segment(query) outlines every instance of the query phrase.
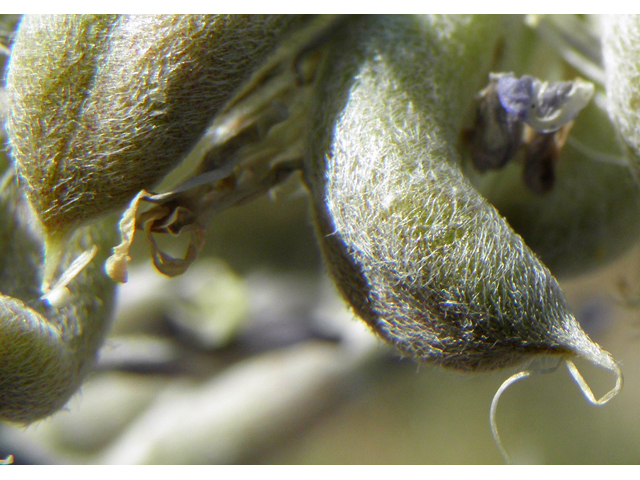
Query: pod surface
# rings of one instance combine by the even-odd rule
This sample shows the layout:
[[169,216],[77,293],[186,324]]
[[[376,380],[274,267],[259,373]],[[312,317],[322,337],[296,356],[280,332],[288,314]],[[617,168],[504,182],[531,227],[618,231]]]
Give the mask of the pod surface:
[[151,187],[185,156],[232,91],[245,79],[271,49],[280,33],[298,20],[296,16],[152,15],[111,16],[104,15],[51,16],[25,16],[20,26],[12,52],[7,79],[7,95],[11,111],[7,125],[18,173],[48,233],[65,232],[108,211],[122,207],[141,189]]
[[340,290],[358,314],[380,335],[404,353],[418,359],[464,370],[488,370],[520,364],[537,354],[584,355],[598,363],[602,351],[586,337],[569,311],[556,280],[500,215],[470,184],[460,170],[456,141],[465,110],[486,79],[494,58],[486,43],[498,43],[503,25],[496,17],[437,16],[393,17],[368,17],[352,28],[326,73],[326,88],[320,108],[317,132],[326,132],[313,140],[306,173],[316,215],[319,239],[329,268]]
[[[4,233],[0,239],[0,257],[2,261],[0,278],[0,420],[27,423],[48,416],[63,407],[75,392],[92,366],[110,325],[115,285],[102,271],[106,248],[69,284],[69,301],[63,306],[55,307],[42,300],[40,288],[43,242],[41,234],[33,228],[35,218],[15,180],[7,183],[6,178],[0,189],[0,225]],[[60,266],[62,270],[91,245],[106,247],[113,241],[112,225],[102,225],[79,231],[68,244],[68,252],[64,255]]]

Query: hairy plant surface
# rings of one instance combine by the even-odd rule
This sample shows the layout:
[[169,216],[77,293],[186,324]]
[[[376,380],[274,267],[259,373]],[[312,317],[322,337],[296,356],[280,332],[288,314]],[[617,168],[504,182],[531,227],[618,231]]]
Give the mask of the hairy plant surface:
[[[508,385],[535,372],[529,365],[536,358],[550,356],[565,364],[591,403],[604,404],[620,390],[622,378],[615,360],[586,335],[570,310],[553,273],[573,274],[604,264],[629,248],[640,232],[640,191],[626,161],[639,154],[633,126],[637,111],[637,67],[632,46],[639,20],[625,17],[609,20],[604,34],[609,120],[601,107],[604,91],[574,73],[603,77],[596,57],[577,64],[560,43],[540,47],[536,32],[572,34],[565,20],[538,20],[537,30],[514,16],[358,16],[87,15],[24,17],[13,44],[2,102],[13,164],[0,190],[0,258],[0,419],[28,424],[62,407],[90,369],[108,328],[115,283],[103,272],[117,233],[108,212],[121,212],[121,241],[106,265],[109,276],[124,282],[135,231],[142,230],[151,244],[155,267],[172,277],[185,271],[203,247],[206,224],[215,214],[268,192],[299,170],[309,191],[318,240],[328,268],[345,300],[373,331],[407,357],[467,372],[519,368],[497,393],[490,414],[496,440],[495,413],[497,399]],[[616,374],[616,387],[597,401],[571,359],[579,356]],[[155,234],[191,235],[186,255],[179,260],[162,251]],[[154,192],[158,183],[186,158],[191,169],[183,182],[165,192]],[[602,152],[588,146],[591,132],[602,141]],[[585,33],[582,48],[588,54],[591,37]]]

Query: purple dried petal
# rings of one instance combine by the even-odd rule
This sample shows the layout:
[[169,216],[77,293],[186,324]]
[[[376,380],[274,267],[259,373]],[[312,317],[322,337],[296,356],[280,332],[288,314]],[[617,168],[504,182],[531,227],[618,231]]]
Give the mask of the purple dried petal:
[[536,87],[540,82],[533,77],[526,75],[518,79],[511,73],[501,75],[498,79],[496,87],[500,102],[505,110],[521,119],[525,119],[528,115],[532,106],[534,106]]

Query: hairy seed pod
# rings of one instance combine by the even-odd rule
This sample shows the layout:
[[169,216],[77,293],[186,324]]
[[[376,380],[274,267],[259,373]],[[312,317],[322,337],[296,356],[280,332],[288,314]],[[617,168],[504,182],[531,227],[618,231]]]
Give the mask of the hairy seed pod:
[[125,16],[87,15],[57,16],[26,16],[22,22],[12,50],[7,79],[7,91],[10,113],[7,125],[18,173],[30,201],[41,218],[49,243],[61,243],[67,232],[111,210],[123,207],[140,190],[150,188],[184,158],[227,98],[247,77],[273,47],[280,34],[302,19],[294,16],[138,15]]
[[503,20],[492,17],[365,17],[352,25],[324,75],[326,81],[306,175],[313,199],[318,234],[325,258],[339,288],[356,312],[374,331],[405,354],[427,362],[468,371],[482,371],[520,365],[539,355],[580,356],[619,374],[613,359],[586,336],[569,310],[556,280],[500,215],[470,184],[461,172],[457,141],[464,113],[486,81],[492,59],[491,45],[498,41]]
[[0,272],[0,374],[0,420],[26,424],[45,417],[62,408],[78,388],[94,362],[97,351],[102,344],[109,326],[113,304],[114,284],[103,272],[102,266],[109,246],[113,241],[113,223],[80,229],[67,245],[68,251],[61,259],[61,270],[66,269],[78,254],[95,244],[102,250],[64,289],[69,298],[63,306],[57,306],[40,296],[43,237],[33,226],[38,222],[13,176],[5,176],[0,187],[0,228],[4,233],[0,238],[0,251],[2,268]]
[[606,77],[607,103],[610,115],[619,132],[635,158],[632,163],[637,179],[640,178],[640,131],[637,126],[640,122],[640,71],[637,67],[640,63],[640,52],[638,48],[640,44],[640,15],[608,15],[603,17],[603,53]]

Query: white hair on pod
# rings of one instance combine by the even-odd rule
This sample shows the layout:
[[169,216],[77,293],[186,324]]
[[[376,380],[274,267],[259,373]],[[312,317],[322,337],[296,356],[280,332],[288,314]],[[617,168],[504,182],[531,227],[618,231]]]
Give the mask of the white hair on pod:
[[[500,19],[476,17],[401,17],[366,18],[353,25],[327,71],[306,177],[313,199],[318,235],[330,272],[354,311],[378,334],[405,355],[437,365],[473,372],[524,366],[537,356],[582,357],[614,373],[618,382],[605,401],[621,389],[621,373],[612,356],[590,340],[574,318],[554,277],[493,207],[472,186],[461,172],[456,140],[465,108],[485,81],[492,58],[487,42],[497,42],[502,26]],[[525,374],[521,373],[506,382],[505,387]],[[586,395],[585,382],[578,382]]]
[[602,20],[603,28],[603,60],[604,58],[607,98],[607,105],[610,117],[616,126],[627,148],[631,166],[637,180],[640,180],[640,110],[638,106],[640,102],[640,53],[638,49],[640,42],[640,15],[605,15]]

